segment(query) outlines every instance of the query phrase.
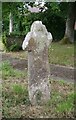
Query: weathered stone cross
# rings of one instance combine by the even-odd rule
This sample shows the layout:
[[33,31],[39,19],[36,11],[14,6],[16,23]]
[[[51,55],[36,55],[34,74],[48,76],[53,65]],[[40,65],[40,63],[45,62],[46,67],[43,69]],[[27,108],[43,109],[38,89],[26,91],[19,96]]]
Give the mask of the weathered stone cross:
[[23,50],[27,49],[28,51],[28,78],[29,78],[28,82],[29,98],[31,102],[33,105],[46,103],[50,98],[50,88],[49,83],[50,71],[48,59],[48,48],[50,44],[52,41],[52,36],[50,32],[48,32],[45,26],[46,25],[43,25],[41,21],[35,21],[32,25],[31,27],[31,31],[27,34],[24,41],[23,42],[22,46]]

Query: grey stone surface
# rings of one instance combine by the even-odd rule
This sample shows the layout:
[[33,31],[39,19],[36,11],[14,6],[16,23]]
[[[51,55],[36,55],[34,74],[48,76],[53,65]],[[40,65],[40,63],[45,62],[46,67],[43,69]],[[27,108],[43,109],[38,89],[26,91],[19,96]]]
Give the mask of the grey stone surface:
[[32,25],[31,27],[31,31],[27,34],[24,41],[22,45],[23,50],[28,50],[28,77],[29,75],[28,81],[29,97],[30,100],[33,105],[40,104],[42,104],[46,102],[50,99],[50,91],[49,80],[48,82],[50,75],[50,71],[48,59],[48,48],[50,44],[52,41],[52,37],[51,33],[48,32],[45,26],[46,25],[43,25],[41,21],[35,21]]

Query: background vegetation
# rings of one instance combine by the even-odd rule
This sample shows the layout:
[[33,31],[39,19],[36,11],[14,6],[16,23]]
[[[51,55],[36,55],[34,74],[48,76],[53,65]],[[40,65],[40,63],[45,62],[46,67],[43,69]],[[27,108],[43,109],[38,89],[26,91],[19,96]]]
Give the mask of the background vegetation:
[[[65,34],[66,26],[67,17],[69,13],[68,12],[72,7],[72,5],[74,9],[74,5],[69,4],[71,3],[63,2],[46,2],[42,8],[39,3],[37,6],[34,2],[12,2],[14,3],[9,2],[6,2],[2,3],[2,24],[3,38],[3,42],[5,46],[6,50],[13,51],[20,50],[20,48],[19,44],[17,44],[20,41],[16,40],[16,45],[15,43],[12,43],[12,45],[7,46],[9,40],[10,41],[7,36],[18,37],[23,36],[22,42],[24,38],[25,35],[26,37],[27,32],[31,30],[30,29],[31,25],[34,21],[39,20],[43,22],[43,24],[45,24],[48,31],[52,33],[53,37],[53,41],[59,41],[63,39],[61,38],[63,38]],[[39,7],[39,8],[41,11],[37,13],[29,11],[28,6],[35,7]],[[12,31],[13,32],[9,33],[9,28],[10,18],[12,21]],[[61,41],[64,43],[69,43],[64,41],[66,41],[66,40]],[[11,14],[11,19],[10,16],[10,12]],[[16,39],[14,38],[13,38],[14,40],[13,41]],[[47,8],[46,10],[44,9]],[[68,42],[68,39],[67,40]]]

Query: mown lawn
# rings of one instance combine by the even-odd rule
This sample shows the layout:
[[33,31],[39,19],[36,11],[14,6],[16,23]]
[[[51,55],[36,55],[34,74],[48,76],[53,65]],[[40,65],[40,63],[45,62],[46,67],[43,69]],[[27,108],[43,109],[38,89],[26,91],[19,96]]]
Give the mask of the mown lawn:
[[74,45],[73,44],[61,45],[61,44],[57,42],[58,43],[52,43],[49,49],[49,62],[52,64],[56,64],[66,66],[72,66],[73,68],[74,64]]
[[62,117],[69,118],[74,118],[74,110],[75,104],[74,106],[74,101],[76,98],[76,93],[74,93],[74,83],[66,82],[63,80],[58,80],[60,81],[50,79],[49,81],[51,86],[51,93],[50,100],[43,106],[32,106],[29,100],[28,93],[28,88],[27,90],[28,82],[28,78],[27,71],[21,71],[13,69],[9,62],[7,61],[0,63],[0,70],[2,70],[3,87],[2,89],[3,107],[3,111],[2,109],[3,115],[3,117],[8,118],[41,118],[64,118]]
[[[52,42],[50,47],[49,48],[49,60],[50,64],[56,64],[66,66],[72,66],[73,68],[74,65],[74,61],[75,63],[74,59],[75,61],[74,54],[74,45],[73,44],[61,45],[60,43],[56,42],[57,43],[53,42]],[[9,55],[15,58],[24,59],[28,59],[28,53],[25,51],[20,51],[18,52],[9,52],[11,53],[8,52],[7,54],[11,54]]]

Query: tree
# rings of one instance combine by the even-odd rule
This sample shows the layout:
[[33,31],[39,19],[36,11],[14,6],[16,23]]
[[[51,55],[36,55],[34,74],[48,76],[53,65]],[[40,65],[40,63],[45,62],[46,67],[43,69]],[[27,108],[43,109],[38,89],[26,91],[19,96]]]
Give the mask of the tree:
[[61,42],[64,43],[71,42],[69,43],[74,43],[74,29],[76,17],[76,12],[75,14],[76,8],[76,2],[71,2],[73,3],[68,3],[68,10],[66,22],[66,26],[65,33],[64,37]]
[[17,23],[19,28],[19,23],[20,25],[20,30],[22,27],[20,20],[22,20],[23,15],[22,17],[23,14],[22,11],[23,13],[23,7],[24,3],[22,2],[18,2],[20,3],[16,2],[17,3],[14,2],[10,3],[12,2],[6,2],[8,3],[4,2],[3,4],[2,2],[2,16],[3,22],[2,20],[3,24],[3,31],[5,31],[10,34],[13,30],[14,32],[14,26],[16,29]]
[[10,11],[9,20],[9,36],[13,31],[13,24],[12,13]]
[[[63,38],[65,31],[65,22],[67,13],[67,9],[68,3],[64,2],[44,2],[46,3],[42,5],[44,6],[40,6],[40,3],[36,5],[34,2],[23,2],[17,3],[19,2],[14,3],[8,2],[10,3],[1,3],[3,4],[3,8],[2,12],[3,16],[3,26],[5,31],[9,32],[9,27],[8,29],[9,23],[9,19],[8,17],[11,11],[13,22],[13,31],[14,33],[25,34],[25,36],[30,29],[31,25],[34,22],[32,21],[40,20],[45,24],[49,32],[51,32],[53,36],[54,40],[61,40]],[[39,8],[41,11],[37,13],[32,13],[28,10],[27,5],[30,5],[31,7],[35,6],[39,7]],[[46,10],[44,9],[47,8]]]
[[[42,21],[43,23],[44,24],[45,24],[48,30],[48,31],[52,33],[54,41],[55,40],[59,40],[64,36],[65,26],[65,17],[62,17],[65,16],[65,12],[62,16],[62,12],[61,8],[63,7],[63,4],[61,7],[60,9],[60,5],[60,4],[56,2],[47,2],[44,4],[45,5],[40,7],[40,4],[37,4],[37,8],[38,7],[42,10],[38,13],[31,13],[31,11],[29,15],[28,13],[28,16],[25,18],[27,21],[28,22],[26,26],[28,26],[28,23],[30,27],[32,23],[32,22],[38,20]],[[68,7],[65,7],[66,6],[66,2],[64,5],[64,7],[66,8]],[[48,8],[45,10],[43,9]],[[33,5],[34,7],[34,4]]]

